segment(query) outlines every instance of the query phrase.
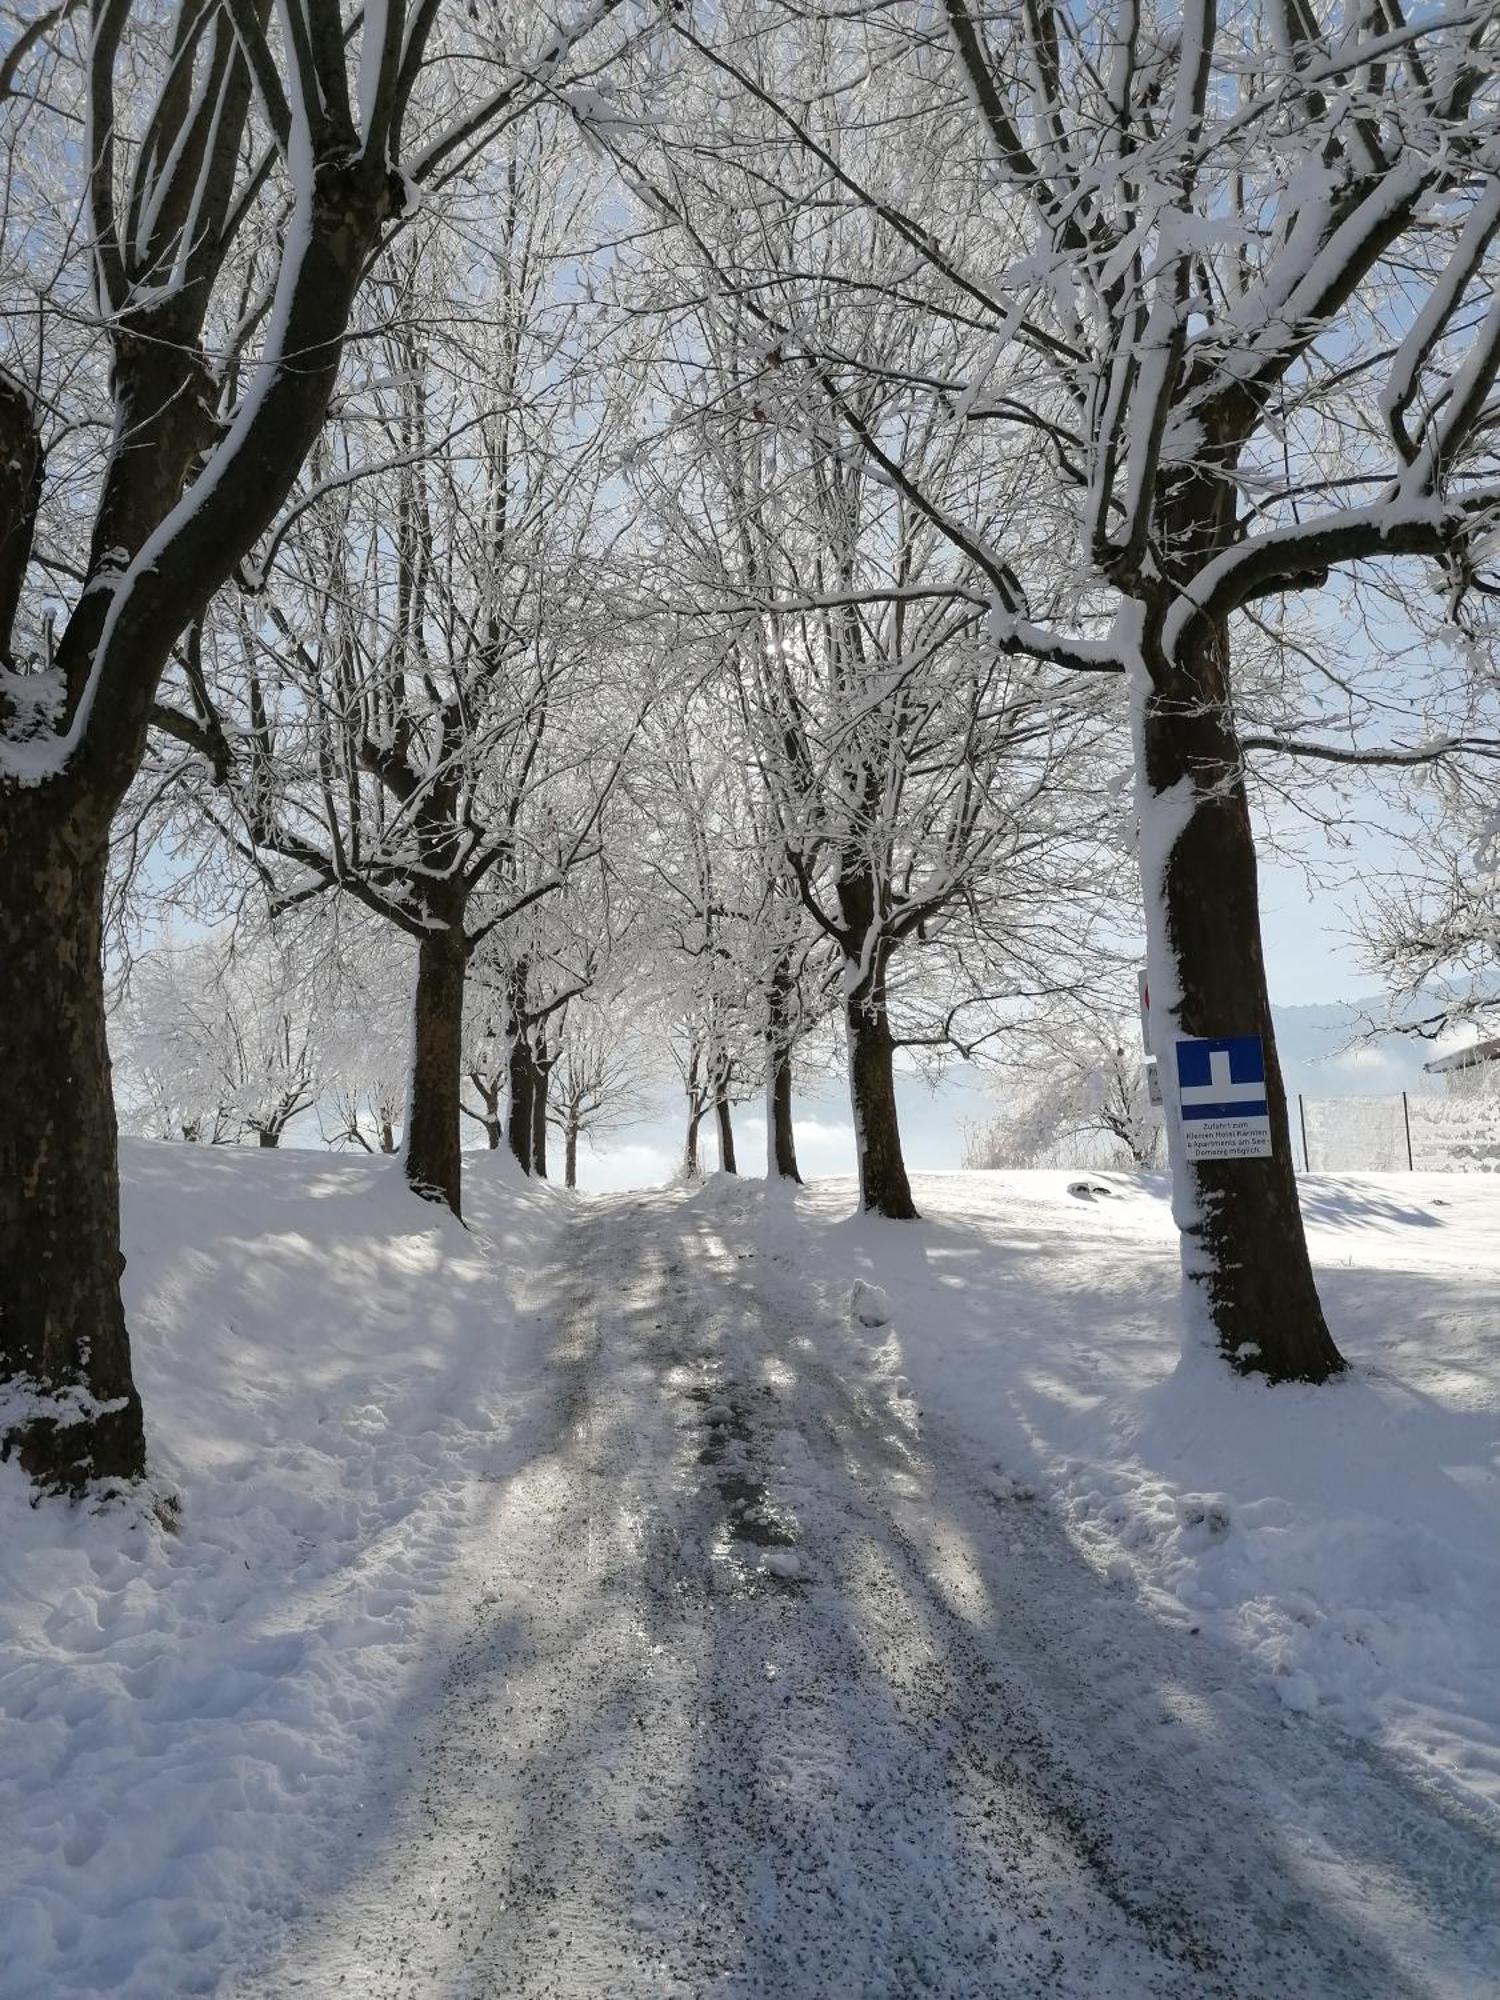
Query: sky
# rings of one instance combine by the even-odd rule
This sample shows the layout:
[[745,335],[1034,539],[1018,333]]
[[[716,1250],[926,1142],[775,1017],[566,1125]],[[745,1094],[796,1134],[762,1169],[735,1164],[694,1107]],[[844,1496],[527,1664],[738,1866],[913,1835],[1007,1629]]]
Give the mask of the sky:
[[1283,1007],[1349,1002],[1369,994],[1378,983],[1361,960],[1358,944],[1348,933],[1355,914],[1355,896],[1349,888],[1312,888],[1301,869],[1274,860],[1261,866],[1262,930],[1272,1002]]

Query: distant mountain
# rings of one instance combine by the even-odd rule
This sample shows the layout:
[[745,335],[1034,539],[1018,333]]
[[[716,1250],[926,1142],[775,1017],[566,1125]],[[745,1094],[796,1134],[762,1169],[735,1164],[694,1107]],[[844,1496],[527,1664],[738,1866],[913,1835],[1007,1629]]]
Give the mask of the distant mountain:
[[[1474,1037],[1470,1034],[1452,1034],[1435,1043],[1414,1035],[1397,1032],[1370,1033],[1370,1025],[1389,1018],[1390,1008],[1384,995],[1351,1002],[1273,1007],[1277,1043],[1288,1092],[1315,1097],[1383,1096],[1406,1090],[1434,1092],[1442,1088],[1438,1080],[1424,1074],[1423,1065],[1438,1053]],[[1413,1001],[1402,1012],[1402,1018],[1419,1018],[1431,1009]]]

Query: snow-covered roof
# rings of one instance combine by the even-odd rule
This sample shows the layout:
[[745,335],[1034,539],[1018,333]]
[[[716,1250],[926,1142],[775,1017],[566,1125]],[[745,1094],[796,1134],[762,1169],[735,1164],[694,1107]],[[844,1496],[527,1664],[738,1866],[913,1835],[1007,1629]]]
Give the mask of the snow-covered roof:
[[1429,1073],[1437,1073],[1461,1070],[1500,1059],[1500,1036],[1478,1042],[1424,1064],[1424,1070]]

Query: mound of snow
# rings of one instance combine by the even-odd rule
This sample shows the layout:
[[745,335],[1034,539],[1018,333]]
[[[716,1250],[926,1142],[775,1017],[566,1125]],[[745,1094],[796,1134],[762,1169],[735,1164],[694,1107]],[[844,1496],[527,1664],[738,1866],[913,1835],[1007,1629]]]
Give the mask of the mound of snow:
[[869,1329],[882,1328],[889,1324],[891,1316],[889,1299],[882,1288],[857,1279],[850,1292],[848,1312],[851,1323]]

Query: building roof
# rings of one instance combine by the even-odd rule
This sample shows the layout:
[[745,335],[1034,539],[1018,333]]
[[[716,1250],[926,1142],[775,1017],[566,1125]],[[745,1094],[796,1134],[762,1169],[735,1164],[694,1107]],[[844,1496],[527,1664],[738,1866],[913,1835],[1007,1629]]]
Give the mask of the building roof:
[[1428,1074],[1457,1071],[1500,1060],[1500,1036],[1478,1042],[1426,1063],[1423,1068]]

